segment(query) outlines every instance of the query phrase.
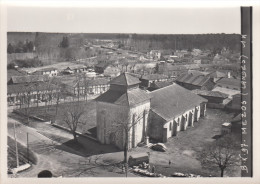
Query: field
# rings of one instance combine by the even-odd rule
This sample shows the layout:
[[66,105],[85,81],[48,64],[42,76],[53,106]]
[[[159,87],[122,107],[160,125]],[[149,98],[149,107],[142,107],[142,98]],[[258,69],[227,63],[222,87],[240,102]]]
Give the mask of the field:
[[[92,130],[95,128],[96,124],[96,104],[94,100],[89,100],[87,103],[82,101],[78,102],[71,102],[59,104],[57,110],[57,117],[56,114],[56,105],[49,106],[45,106],[33,107],[29,108],[28,112],[30,112],[30,115],[33,116],[38,117],[47,121],[50,120],[54,122],[55,120],[55,124],[61,125],[62,126],[67,127],[67,126],[63,120],[64,118],[64,114],[67,110],[68,109],[72,109],[78,106],[83,107],[82,111],[84,112],[82,116],[82,120],[84,121],[84,125],[79,123],[77,131],[81,132],[82,133],[94,134],[95,137],[95,131]],[[17,109],[17,111],[26,114],[26,110],[24,109]]]

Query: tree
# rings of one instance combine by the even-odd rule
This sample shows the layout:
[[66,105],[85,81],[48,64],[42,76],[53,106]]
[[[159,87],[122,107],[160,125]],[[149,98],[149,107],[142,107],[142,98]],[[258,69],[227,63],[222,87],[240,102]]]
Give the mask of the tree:
[[77,134],[76,132],[79,124],[80,126],[80,124],[84,125],[85,123],[83,119],[83,114],[85,113],[84,108],[85,107],[78,102],[76,103],[78,104],[69,105],[66,107],[65,108],[63,119],[66,124],[70,130],[73,135],[75,141],[78,142],[77,138]]
[[138,124],[142,122],[141,120],[143,119],[145,114],[146,114],[147,110],[144,110],[144,112],[139,114],[133,114],[133,116],[123,113],[117,116],[112,122],[111,129],[108,131],[111,133],[118,134],[122,134],[124,151],[124,161],[126,168],[126,176],[127,178],[127,174],[128,168],[127,170],[128,164],[128,159],[129,141],[130,133],[134,127]]
[[7,53],[10,54],[14,53],[15,50],[11,43],[9,43],[7,49]]
[[203,167],[210,168],[210,169],[219,168],[221,172],[220,175],[222,177],[224,176],[224,172],[226,168],[237,165],[237,164],[239,160],[238,153],[239,155],[239,146],[238,139],[235,137],[231,135],[227,135],[221,138],[220,138],[213,143],[206,145],[199,155],[199,160],[200,160]]
[[68,48],[69,46],[69,40],[67,36],[63,36],[63,38],[61,42],[60,41],[60,46],[63,48]]

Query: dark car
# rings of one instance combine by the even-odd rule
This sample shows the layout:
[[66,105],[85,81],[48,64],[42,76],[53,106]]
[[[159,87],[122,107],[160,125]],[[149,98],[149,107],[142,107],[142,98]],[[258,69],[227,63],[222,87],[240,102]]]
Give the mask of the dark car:
[[154,144],[151,148],[156,151],[158,151],[165,152],[167,149],[165,145],[161,143],[156,143],[158,144]]

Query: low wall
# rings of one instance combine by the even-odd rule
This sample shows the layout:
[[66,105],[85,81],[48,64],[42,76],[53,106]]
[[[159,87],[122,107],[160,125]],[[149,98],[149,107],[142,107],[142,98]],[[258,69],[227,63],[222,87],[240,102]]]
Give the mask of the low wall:
[[[76,131],[76,134],[87,138],[97,142],[99,142],[97,139],[87,134],[84,134],[80,132]],[[56,124],[52,123],[52,127],[53,126],[60,129],[64,130],[71,133],[70,129],[66,127]]]

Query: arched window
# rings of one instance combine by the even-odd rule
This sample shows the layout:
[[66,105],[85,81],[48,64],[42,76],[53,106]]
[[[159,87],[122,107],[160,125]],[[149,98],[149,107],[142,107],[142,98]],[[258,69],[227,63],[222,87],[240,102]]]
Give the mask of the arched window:
[[169,126],[169,130],[172,130],[172,123],[170,122]]

